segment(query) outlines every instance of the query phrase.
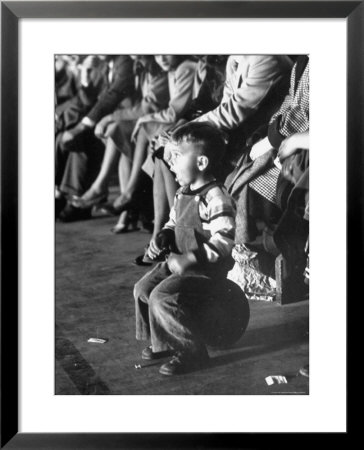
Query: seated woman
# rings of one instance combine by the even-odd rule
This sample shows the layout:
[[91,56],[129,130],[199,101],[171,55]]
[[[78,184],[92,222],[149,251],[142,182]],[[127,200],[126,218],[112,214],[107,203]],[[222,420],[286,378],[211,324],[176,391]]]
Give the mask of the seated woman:
[[300,56],[292,69],[289,93],[279,109],[271,118],[268,129],[268,136],[253,146],[250,155],[250,159],[237,168],[230,178],[229,191],[237,202],[237,230],[236,241],[242,243],[250,243],[256,236],[257,231],[255,224],[257,219],[262,220],[274,230],[274,243],[279,249],[267,249],[269,243],[265,242],[266,250],[282,252],[286,258],[293,260],[303,250],[307,239],[308,227],[307,223],[304,219],[306,205],[308,201],[309,137],[309,61],[307,56]]
[[[74,206],[85,209],[96,205],[107,196],[107,191],[113,168],[118,160],[119,166],[119,177],[121,193],[125,190],[130,174],[133,156],[133,146],[131,142],[131,136],[137,120],[144,115],[156,112],[167,107],[169,100],[168,77],[155,61],[152,55],[131,56],[135,63],[134,69],[136,89],[137,93],[131,106],[121,108],[106,116],[96,125],[95,132],[96,136],[104,142],[105,146],[104,156],[98,176],[87,191],[80,197],[73,201]],[[118,225],[112,231],[119,233],[127,230],[131,215],[125,210],[121,215]]]
[[[142,165],[147,174],[153,177],[154,165],[151,155],[146,158],[147,154],[147,150],[150,140],[157,134],[172,127],[179,119],[189,106],[192,99],[192,89],[196,68],[196,63],[184,56],[170,55],[160,55],[155,57],[156,62],[160,66],[162,70],[168,73],[169,98],[170,97],[168,106],[160,111],[149,113],[139,118],[136,123],[130,140],[135,142],[135,145],[132,163],[129,170],[125,170],[122,175],[123,181],[123,186],[122,193],[114,202],[111,209],[115,215],[134,207],[135,199],[134,198],[141,172]],[[123,228],[123,216],[121,216],[116,228]]]
[[184,115],[175,126],[167,131],[162,133],[152,141],[152,146],[154,150],[154,173],[153,184],[154,218],[153,235],[145,255],[138,256],[135,260],[137,264],[152,264],[151,255],[153,251],[155,238],[168,218],[169,211],[173,204],[175,194],[177,187],[177,183],[174,175],[169,168],[168,159],[168,148],[164,148],[168,142],[173,131],[186,122],[192,121],[206,112],[215,108],[220,102],[222,97],[225,78],[225,73],[227,56],[221,55],[204,55],[202,56],[197,56],[198,60],[193,87],[193,100]]

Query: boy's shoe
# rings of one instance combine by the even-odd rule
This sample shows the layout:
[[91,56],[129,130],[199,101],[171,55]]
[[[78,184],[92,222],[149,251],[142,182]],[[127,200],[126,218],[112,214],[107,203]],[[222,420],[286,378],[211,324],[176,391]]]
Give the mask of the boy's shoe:
[[201,368],[207,365],[209,358],[207,351],[206,350],[193,355],[186,353],[180,352],[175,354],[171,360],[160,367],[159,372],[163,375],[169,376],[182,374],[194,370]]
[[169,356],[173,353],[169,350],[168,350],[160,352],[153,352],[152,347],[153,346],[149,346],[145,348],[142,351],[141,355],[142,359],[146,360],[150,360],[162,358],[168,356]]

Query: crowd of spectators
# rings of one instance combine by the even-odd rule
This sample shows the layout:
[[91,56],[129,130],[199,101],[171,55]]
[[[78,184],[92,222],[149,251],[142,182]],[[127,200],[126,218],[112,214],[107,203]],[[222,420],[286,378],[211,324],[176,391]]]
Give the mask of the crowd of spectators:
[[[170,137],[179,127],[190,122],[205,122],[224,133],[226,151],[216,174],[236,203],[236,243],[248,245],[262,232],[265,250],[274,254],[282,254],[295,267],[303,267],[303,276],[309,278],[308,257],[309,190],[308,181],[309,154],[309,58],[305,55],[67,55],[57,55],[55,59],[55,212],[57,221],[70,222],[87,220],[95,216],[114,215],[117,219],[112,230],[115,234],[138,230],[137,223],[151,232],[150,244],[135,257],[138,264],[151,265],[160,259],[154,242],[168,219],[178,186],[170,165]],[[119,193],[113,201],[109,202],[109,186],[118,179]]]

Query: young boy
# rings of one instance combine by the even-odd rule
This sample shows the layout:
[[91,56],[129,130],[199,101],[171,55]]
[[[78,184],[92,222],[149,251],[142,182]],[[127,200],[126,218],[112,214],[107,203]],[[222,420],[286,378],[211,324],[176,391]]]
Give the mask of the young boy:
[[155,245],[151,250],[156,255],[166,251],[170,252],[165,262],[160,263],[135,284],[134,294],[136,309],[136,340],[151,339],[151,345],[142,351],[142,359],[156,359],[174,353],[174,357],[159,368],[162,375],[173,375],[185,372],[203,365],[209,360],[205,344],[223,342],[225,338],[237,340],[245,329],[249,315],[248,305],[239,288],[239,299],[233,283],[225,278],[232,265],[231,251],[234,244],[235,226],[235,206],[222,185],[216,181],[214,174],[224,153],[225,145],[221,132],[208,123],[195,123],[191,122],[178,129],[172,134],[170,167],[181,187],[177,192],[169,220],[159,234]]

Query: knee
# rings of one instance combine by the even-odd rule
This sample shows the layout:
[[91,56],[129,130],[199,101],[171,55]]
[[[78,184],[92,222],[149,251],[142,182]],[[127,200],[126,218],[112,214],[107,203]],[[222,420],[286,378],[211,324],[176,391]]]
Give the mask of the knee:
[[168,295],[162,290],[157,287],[151,293],[149,299],[149,306],[150,310],[155,314],[153,315],[158,315],[162,313],[167,310],[171,303],[172,298],[171,295]]
[[160,295],[158,295],[158,289],[156,288],[151,292],[149,300],[149,309],[155,313],[159,311],[160,311],[162,303]]
[[180,284],[174,280],[167,280],[169,281],[158,286],[152,291],[150,295],[149,300],[150,309],[157,313],[166,312],[180,307],[183,294],[179,288]]
[[146,287],[144,282],[143,284],[143,279],[141,279],[134,285],[133,294],[135,300],[145,298],[146,294]]

